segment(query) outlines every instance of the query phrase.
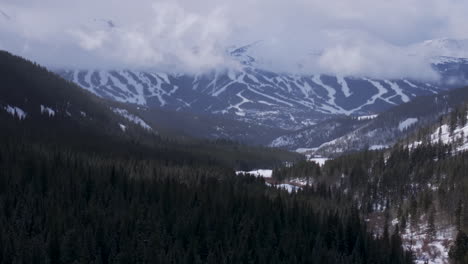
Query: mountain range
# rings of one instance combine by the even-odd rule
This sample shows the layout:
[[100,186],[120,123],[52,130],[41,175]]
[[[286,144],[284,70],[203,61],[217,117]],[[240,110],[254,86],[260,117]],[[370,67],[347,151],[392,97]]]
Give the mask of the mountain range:
[[[210,138],[225,138],[253,144],[266,144],[290,148],[314,148],[325,142],[312,140],[281,143],[289,134],[300,133],[310,127],[322,125],[337,120],[378,114],[419,97],[439,94],[463,86],[468,81],[468,59],[454,56],[464,56],[468,49],[466,40],[438,39],[412,45],[410,51],[424,50],[431,55],[432,67],[440,76],[439,81],[423,81],[404,78],[400,79],[381,79],[362,77],[348,77],[319,74],[299,74],[276,72],[265,70],[251,51],[258,43],[230,49],[228,54],[240,63],[241,67],[234,69],[221,69],[199,74],[155,72],[147,70],[122,69],[118,70],[68,69],[55,69],[59,75],[100,97],[118,102],[137,106],[142,115],[161,121],[161,127],[175,128],[177,122],[164,122],[161,114],[154,113],[164,111],[187,120],[194,120],[187,134],[192,136]],[[344,130],[339,121],[332,126],[340,127],[342,132],[333,130],[326,133],[342,135]],[[208,117],[202,122],[197,122],[197,117]],[[239,133],[238,127],[246,128],[244,133]],[[290,137],[287,141],[294,140]]]
[[[385,110],[358,114],[329,113],[315,124],[294,132],[279,129],[274,133],[286,133],[297,146],[322,144],[308,154],[342,155],[321,165],[305,161],[301,155],[272,148],[246,146],[219,138],[215,141],[195,139],[182,134],[209,133],[197,128],[197,121],[211,123],[198,126],[219,126],[224,121],[229,134],[244,131],[242,126],[251,126],[252,131],[271,131],[266,124],[255,124],[210,113],[197,113],[151,106],[141,101],[130,104],[109,98],[99,97],[33,63],[5,52],[0,52],[0,74],[2,81],[0,92],[0,120],[3,126],[0,132],[0,200],[5,213],[0,216],[0,243],[8,246],[0,254],[1,261],[42,259],[59,264],[59,260],[93,258],[112,262],[118,259],[168,259],[191,252],[197,258],[204,260],[209,258],[206,253],[220,244],[211,238],[212,226],[227,234],[217,259],[222,259],[232,247],[232,241],[244,245],[245,239],[239,237],[239,232],[261,250],[267,240],[270,249],[263,256],[269,256],[284,246],[284,263],[298,262],[307,263],[312,260],[365,258],[374,263],[424,263],[428,258],[441,263],[466,257],[464,240],[455,237],[457,232],[463,237],[463,230],[468,230],[468,216],[465,179],[467,138],[467,112],[468,88],[434,90],[429,95],[416,97]],[[255,168],[275,168],[268,179],[234,173],[234,170],[250,170]],[[187,238],[188,233],[191,241],[205,241],[205,246],[171,246]],[[151,241],[148,252],[159,252],[160,257],[138,251]],[[248,219],[237,225],[218,219]],[[346,155],[341,154],[363,148],[373,150]],[[113,248],[132,240],[132,251],[125,247]],[[241,254],[246,257],[251,250],[236,246]],[[309,241],[298,251],[297,245]],[[177,127],[189,127],[183,133]],[[129,219],[127,224],[115,219]],[[303,229],[288,232],[290,227]],[[286,191],[282,186],[295,186]],[[269,133],[257,137],[272,137]],[[257,239],[267,234],[269,239]],[[296,259],[311,254],[307,259]],[[301,137],[291,136],[301,132]],[[389,147],[398,141],[400,145]]]

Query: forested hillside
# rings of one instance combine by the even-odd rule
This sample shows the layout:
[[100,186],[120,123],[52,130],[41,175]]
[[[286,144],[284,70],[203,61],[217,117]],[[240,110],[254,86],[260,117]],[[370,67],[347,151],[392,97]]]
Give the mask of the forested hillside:
[[[324,185],[328,188],[332,188],[339,192],[349,194],[351,200],[358,204],[359,211],[369,224],[372,230],[385,236],[393,232],[399,233],[402,237],[406,248],[413,251],[418,260],[445,261],[449,258],[466,263],[468,245],[464,239],[468,230],[468,152],[458,152],[452,145],[439,143],[433,144],[429,142],[412,148],[404,145],[398,146],[388,151],[366,151],[341,157],[328,161],[321,167],[313,163],[301,162],[291,167],[274,170],[273,177],[278,180],[283,181],[294,179],[302,179],[314,188]],[[457,233],[460,238],[454,243]]]
[[179,163],[189,162],[196,163],[208,163],[217,162],[233,168],[242,169],[279,166],[286,161],[290,162],[301,158],[301,156],[290,152],[262,147],[252,147],[222,139],[215,141],[170,137],[158,134],[158,126],[148,128],[144,120],[122,106],[99,98],[71,83],[59,77],[40,66],[6,52],[0,52],[0,121],[4,124],[0,132],[0,136],[15,138],[19,141],[41,142],[61,146],[68,146],[76,150],[125,155],[146,155]]
[[245,263],[411,263],[411,254],[403,252],[398,234],[391,237],[375,237],[370,234],[355,209],[346,209],[335,206],[340,199],[345,200],[339,192],[309,190],[301,194],[293,194],[269,188],[259,178],[236,176],[229,170],[215,167],[167,165],[163,162],[141,159],[109,159],[59,150],[54,150],[38,145],[14,145],[3,142],[0,149],[0,223],[0,263]]
[[0,89],[1,101],[0,120],[2,124],[0,145],[0,263],[412,263],[412,254],[401,247],[401,240],[397,233],[389,237],[372,234],[348,195],[329,188],[310,189],[294,194],[268,187],[262,178],[235,175],[234,169],[282,165],[300,159],[299,155],[278,150],[246,146],[223,140],[216,141],[184,140],[165,138],[137,124],[133,126],[109,107],[106,102],[78,89],[40,67],[2,52],[0,78],[6,79]]

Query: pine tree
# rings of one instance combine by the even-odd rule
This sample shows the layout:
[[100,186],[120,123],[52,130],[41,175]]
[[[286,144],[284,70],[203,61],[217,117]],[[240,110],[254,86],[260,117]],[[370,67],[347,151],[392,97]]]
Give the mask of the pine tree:
[[436,237],[437,235],[437,231],[435,223],[435,210],[433,209],[431,209],[429,213],[427,223],[428,227],[427,231],[428,237],[432,242]]
[[457,263],[467,263],[464,261],[468,260],[468,237],[463,231],[459,231],[459,232],[455,240],[454,244],[450,249],[449,253],[449,257]]

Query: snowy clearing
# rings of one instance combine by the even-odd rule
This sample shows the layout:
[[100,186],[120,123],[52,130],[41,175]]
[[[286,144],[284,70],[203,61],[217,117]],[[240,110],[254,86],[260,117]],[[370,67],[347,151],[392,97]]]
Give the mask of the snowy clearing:
[[18,107],[7,105],[7,106],[3,108],[14,117],[18,117],[19,120],[22,120],[26,118],[27,114],[27,113],[20,108]]
[[329,158],[319,157],[313,157],[308,159],[309,161],[317,163],[319,166],[323,166],[328,159],[329,161]]
[[377,118],[379,116],[376,114],[372,115],[368,115],[360,116],[357,118],[359,121],[365,120],[369,120]]
[[51,117],[55,116],[56,111],[55,111],[51,108],[46,106],[40,105],[41,113],[42,114],[46,113],[46,115],[47,113],[49,117]]
[[236,173],[237,175],[242,174],[249,174],[253,175],[257,177],[270,178],[272,177],[272,170],[266,169],[257,169],[259,170],[245,171],[237,171]]
[[149,130],[151,131],[152,129],[148,124],[139,117],[129,113],[126,109],[112,108],[113,112],[120,115],[126,119],[138,125],[147,130]]
[[408,118],[403,121],[399,123],[398,127],[400,131],[404,131],[405,130],[414,124],[418,122],[418,118]]

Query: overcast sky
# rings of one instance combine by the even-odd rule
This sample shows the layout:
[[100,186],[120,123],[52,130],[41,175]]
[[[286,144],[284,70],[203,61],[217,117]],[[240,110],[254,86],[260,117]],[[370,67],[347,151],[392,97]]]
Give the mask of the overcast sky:
[[223,67],[237,67],[225,52],[227,48],[262,40],[252,51],[266,67],[274,70],[303,73],[332,73],[344,75],[367,75],[371,77],[393,77],[434,78],[425,56],[413,54],[407,46],[426,40],[445,37],[459,39],[468,38],[468,1],[464,0],[238,0],[140,0],[136,1],[120,0],[0,0],[0,48],[34,60],[51,67],[94,68],[153,68],[161,70],[198,72]]

